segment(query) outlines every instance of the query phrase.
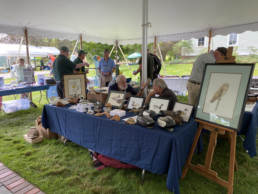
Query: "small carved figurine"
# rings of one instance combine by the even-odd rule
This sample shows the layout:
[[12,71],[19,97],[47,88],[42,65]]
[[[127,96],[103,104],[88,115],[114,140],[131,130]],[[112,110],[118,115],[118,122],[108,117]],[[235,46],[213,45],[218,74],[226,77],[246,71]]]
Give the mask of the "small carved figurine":
[[110,120],[120,121],[120,117],[118,115],[114,115]]
[[135,120],[131,118],[128,119],[124,122],[131,125],[135,125]]
[[105,112],[101,113],[97,113],[93,115],[98,116],[106,115],[107,118],[110,118],[111,116],[108,112]]

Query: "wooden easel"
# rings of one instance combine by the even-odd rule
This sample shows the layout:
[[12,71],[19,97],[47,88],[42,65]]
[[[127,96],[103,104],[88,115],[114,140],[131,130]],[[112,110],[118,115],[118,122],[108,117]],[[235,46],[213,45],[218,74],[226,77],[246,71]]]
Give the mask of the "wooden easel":
[[[192,145],[192,146],[182,173],[182,179],[184,179],[189,168],[200,174],[213,181],[219,184],[228,189],[228,194],[233,194],[233,190],[234,170],[237,170],[236,162],[235,158],[236,146],[236,142],[237,132],[233,130],[219,126],[215,124],[208,123],[204,121],[198,120],[196,120],[199,124],[198,130],[197,130],[194,141]],[[225,135],[226,132],[229,132],[230,140],[230,151],[229,172],[228,181],[219,178],[217,172],[211,170],[211,166],[215,147],[216,147],[217,139],[218,134]],[[202,129],[205,129],[210,131],[211,133],[208,148],[204,165],[200,165],[200,164],[195,165],[191,164],[191,160],[197,143],[201,133]]]
[[[235,157],[236,149],[236,144],[237,132],[231,129],[225,128],[225,127],[203,121],[196,119],[199,124],[199,126],[195,136],[195,138],[190,151],[185,165],[183,169],[182,178],[183,180],[186,175],[189,168],[207,178],[219,184],[228,189],[228,194],[233,194],[234,171],[237,170],[237,166]],[[218,175],[219,174],[211,169],[212,159],[213,161],[214,150],[216,146],[218,134],[222,135],[226,135],[227,132],[228,134],[230,146],[230,150],[229,171],[228,180],[221,179]],[[202,129],[205,129],[211,132],[210,138],[205,161],[204,165],[199,164],[195,165],[191,164],[192,157],[195,150],[196,145],[200,136]],[[217,63],[235,63],[235,58],[232,54],[233,50],[233,46],[228,48],[227,56],[222,57]]]

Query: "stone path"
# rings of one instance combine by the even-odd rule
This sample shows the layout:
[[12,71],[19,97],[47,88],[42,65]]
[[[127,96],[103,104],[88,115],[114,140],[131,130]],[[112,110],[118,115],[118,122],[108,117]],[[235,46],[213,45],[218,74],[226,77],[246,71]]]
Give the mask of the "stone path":
[[15,173],[11,170],[7,168],[4,164],[0,162],[0,194],[44,194],[42,191],[30,183],[28,182],[17,174]]

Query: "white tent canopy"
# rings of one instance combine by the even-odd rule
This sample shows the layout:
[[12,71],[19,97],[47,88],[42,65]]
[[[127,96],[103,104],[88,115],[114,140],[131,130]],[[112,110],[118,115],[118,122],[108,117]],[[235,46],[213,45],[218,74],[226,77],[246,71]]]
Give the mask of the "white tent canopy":
[[[120,44],[124,44],[141,43],[142,27],[142,0],[136,0],[54,0],[0,0],[0,32],[10,34],[18,34],[23,35],[25,26],[28,30],[29,36],[43,37],[74,40],[78,40],[81,33],[84,41],[89,41],[113,44],[118,39]],[[152,27],[148,29],[148,42],[153,42],[154,36],[160,41],[177,40],[195,38],[199,38],[203,36],[208,36],[210,28],[213,30],[213,36],[220,34],[225,35],[232,32],[239,33],[246,31],[258,31],[258,0],[159,0],[149,0],[149,21]]]
[[[26,46],[24,45],[21,46],[20,54],[18,54],[18,52],[20,45],[18,44],[0,44],[0,56],[15,56],[15,57],[19,55],[20,56],[26,56]],[[49,55],[47,54],[58,55],[60,52],[57,48],[53,47],[43,47],[29,46],[30,54],[31,57],[45,57]]]

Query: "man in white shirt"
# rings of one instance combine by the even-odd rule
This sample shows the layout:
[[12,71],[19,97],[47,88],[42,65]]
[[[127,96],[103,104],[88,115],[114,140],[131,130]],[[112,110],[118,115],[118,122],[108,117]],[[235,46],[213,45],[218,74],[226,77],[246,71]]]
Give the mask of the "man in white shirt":
[[195,106],[196,104],[197,106],[198,96],[199,98],[200,87],[203,77],[205,68],[205,64],[210,63],[214,63],[222,56],[226,56],[227,52],[227,48],[223,47],[218,47],[215,51],[211,51],[211,52],[200,55],[196,60],[193,65],[192,71],[189,79],[187,84],[188,96],[188,103]]
[[15,65],[11,71],[12,75],[12,77],[15,77],[17,81],[17,83],[25,82],[24,81],[24,69],[30,68],[29,67],[29,66],[25,64],[25,61],[22,57],[19,61],[19,64]]

